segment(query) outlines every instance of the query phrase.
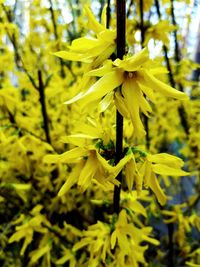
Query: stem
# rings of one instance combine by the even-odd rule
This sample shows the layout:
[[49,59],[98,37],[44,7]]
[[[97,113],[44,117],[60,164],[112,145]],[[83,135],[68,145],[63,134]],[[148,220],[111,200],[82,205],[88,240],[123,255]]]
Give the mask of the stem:
[[[125,53],[125,42],[126,22],[126,11],[125,0],[117,0],[116,4],[117,6],[117,57],[121,59],[122,59]],[[120,161],[123,156],[123,117],[117,110],[116,119],[116,164]],[[121,185],[119,187],[115,186],[114,188],[114,192],[113,205],[114,213],[119,214],[120,208],[120,197]],[[117,177],[117,180],[121,183],[122,181],[122,172],[120,172]]]
[[39,84],[38,88],[40,96],[40,101],[42,108],[42,112],[44,124],[44,128],[46,137],[46,140],[50,145],[51,143],[49,131],[48,122],[48,118],[47,114],[45,101],[44,86],[42,78],[42,74],[41,70],[38,70],[38,78]]
[[[189,135],[189,125],[187,120],[186,113],[185,109],[183,105],[181,105],[178,110],[179,111],[179,115],[181,120],[181,123],[187,136]],[[181,58],[181,56],[179,48],[177,34],[177,30],[174,30],[174,34],[175,46],[175,60],[177,63],[180,62]],[[177,26],[176,19],[175,20],[174,6],[174,2],[175,1],[171,0],[171,12],[172,22],[174,26]],[[178,83],[178,87],[181,92],[184,92],[184,88],[182,84],[180,83]],[[178,68],[176,68],[176,72],[178,72]]]
[[[177,35],[177,31],[176,28],[173,32],[175,41],[175,58],[176,62],[179,62],[181,58],[179,51],[178,40]],[[177,26],[174,12],[174,2],[175,1],[171,0],[171,10],[172,24],[175,26]]]
[[[176,83],[174,79],[171,67],[170,62],[168,55],[167,47],[164,44],[163,47],[164,55],[168,71],[168,76],[171,86],[175,88],[176,84]],[[185,109],[183,105],[181,105],[178,110],[182,126],[187,136],[189,135],[189,127],[188,122],[186,117],[186,113]],[[175,58],[176,62],[179,62],[180,60],[180,56],[178,44],[177,33],[175,29],[174,33],[175,47]],[[174,12],[173,0],[171,0],[171,10],[172,22],[174,26],[178,25],[176,23]],[[155,0],[155,4],[157,12],[159,19],[161,19],[161,16],[159,2],[158,0]],[[184,90],[183,86],[179,82],[178,86],[179,90],[183,92]]]
[[111,11],[110,6],[110,0],[107,0],[106,17],[107,15],[106,20],[106,28],[109,28],[110,24],[110,20],[111,14],[110,16]]
[[[169,81],[171,85],[171,86],[175,88],[175,83],[174,78],[173,76],[171,67],[168,55],[168,50],[166,46],[167,45],[163,45],[163,47],[164,55],[168,71],[168,75]],[[157,0],[155,0],[155,3],[157,14],[160,20],[161,20],[161,16],[160,9],[159,1]]]
[[[52,0],[49,0],[50,7],[49,8],[51,14],[51,18],[53,26],[55,39],[57,42],[59,39],[59,37],[57,27],[55,14],[54,12]],[[64,64],[62,59],[61,58],[59,59],[60,63],[61,70],[60,74],[61,72],[61,77],[63,78],[65,77]],[[59,45],[59,41],[57,44],[57,49],[60,50]]]
[[141,46],[143,49],[144,45],[143,47],[145,36],[144,24],[143,9],[143,0],[140,0],[139,4],[140,12],[140,23],[141,37]]
[[[139,4],[140,16],[140,24],[141,40],[141,48],[144,48],[145,33],[144,22],[144,14],[143,10],[144,4],[143,0],[140,0]],[[150,146],[150,144],[149,130],[148,123],[148,117],[144,115],[144,125],[146,133],[146,146],[148,150]]]

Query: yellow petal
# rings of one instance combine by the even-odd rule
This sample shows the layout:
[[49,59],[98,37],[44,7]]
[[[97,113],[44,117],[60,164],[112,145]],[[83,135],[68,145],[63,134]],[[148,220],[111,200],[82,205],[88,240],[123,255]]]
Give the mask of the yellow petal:
[[115,105],[117,109],[123,117],[127,118],[131,117],[130,116],[129,112],[126,106],[126,104],[123,97],[119,91],[117,91],[116,93],[115,91],[115,96],[114,101],[115,99]]
[[98,160],[101,165],[101,167],[102,165],[104,169],[110,172],[112,172],[114,169],[114,167],[110,165],[106,159],[104,158],[96,151],[96,156]]
[[91,153],[86,162],[86,163],[83,168],[81,172],[78,180],[78,184],[81,188],[81,189],[83,193],[89,186],[92,180],[93,179],[98,167],[98,162],[96,158],[96,155],[94,151],[91,151]]
[[33,263],[37,262],[39,258],[40,258],[45,254],[50,251],[51,247],[48,243],[46,246],[42,247],[31,252],[29,256],[30,258],[30,262]]
[[83,168],[85,163],[83,159],[81,162],[74,167],[73,167],[72,171],[67,178],[66,182],[65,182],[61,188],[58,193],[59,198],[60,197],[67,193],[73,185],[77,183],[79,175],[80,175],[82,168]]
[[83,53],[87,53],[88,50],[92,49],[97,46],[99,45],[99,40],[95,38],[92,38],[83,37],[73,40],[71,46],[69,46],[69,49],[74,52]]
[[92,144],[92,140],[96,139],[98,137],[94,136],[88,134],[78,133],[80,134],[75,134],[66,136],[61,138],[61,142],[65,143],[69,143],[75,145],[75,146],[84,147]]
[[143,165],[142,165],[140,170],[139,171],[142,176],[143,173],[144,186],[147,187],[148,187],[149,182],[151,178],[152,169],[151,167],[151,163],[147,161],[145,161]]
[[114,178],[119,174],[122,169],[126,164],[132,157],[132,154],[129,154],[127,155],[119,161],[117,165],[111,168],[113,169],[110,171],[112,171],[109,177],[110,178]]
[[196,264],[191,262],[186,261],[187,266],[192,267],[199,267],[200,265],[200,264]]
[[12,186],[17,190],[29,190],[31,188],[31,184],[23,184],[11,183],[13,184],[8,184]]
[[92,70],[86,73],[85,75],[90,76],[95,76],[100,77],[106,74],[111,71],[112,71],[112,62],[111,60],[107,60],[102,67],[101,67],[97,69]]
[[130,160],[130,161],[126,163],[125,169],[125,173],[126,181],[128,188],[129,191],[132,191],[133,187],[134,180],[135,174],[135,163],[133,159]]
[[172,97],[176,99],[185,100],[189,99],[188,98],[188,96],[184,93],[179,91],[164,83],[157,79],[152,75],[149,72],[145,71],[144,74],[144,78],[143,82],[141,79],[141,82],[144,86],[154,88],[155,90],[168,97]]
[[80,147],[78,147],[73,149],[63,153],[64,154],[56,155],[46,155],[43,160],[46,163],[55,163],[59,161],[63,163],[71,163],[78,160],[82,157],[86,155],[87,155],[86,150]]
[[106,111],[106,110],[113,102],[113,97],[114,93],[112,92],[111,92],[107,94],[100,102],[98,106],[98,112],[101,113],[105,111]]
[[126,71],[131,71],[129,72],[135,71],[141,68],[141,65],[148,61],[149,60],[149,56],[147,48],[142,49],[140,52],[136,54],[131,57],[124,59],[125,60],[116,59],[113,64],[121,68]]
[[154,163],[159,163],[167,165],[170,167],[182,167],[184,164],[183,160],[175,156],[165,153],[158,153],[160,154],[150,155],[150,153],[147,157],[147,160]]
[[66,254],[55,262],[57,264],[62,265],[66,262],[70,260],[72,257],[73,259],[73,255],[70,250],[68,250],[68,249],[64,251],[64,254]]
[[96,33],[98,33],[104,30],[106,28],[98,22],[93,14],[91,10],[88,6],[85,6],[84,9],[88,18],[88,28],[92,30]]
[[81,53],[77,53],[68,51],[60,51],[52,54],[54,55],[61,58],[65,60],[74,61],[79,61],[87,63],[91,63],[92,61],[92,59]]
[[149,113],[153,112],[152,111],[152,109],[149,103],[144,97],[142,94],[140,97],[140,107],[142,112],[148,117],[149,117]]
[[155,194],[158,201],[161,205],[165,205],[165,204],[167,200],[167,198],[160,186],[154,173],[152,171],[151,177],[149,181],[148,185],[154,193]]
[[152,88],[148,87],[147,87],[143,85],[138,81],[137,80],[138,85],[145,95],[154,103],[155,103],[155,95]]
[[123,80],[123,73],[122,73],[119,71],[113,71],[109,73],[108,73],[101,78],[92,86],[89,89],[80,99],[79,97],[79,102],[82,106],[86,106],[89,103],[93,101],[98,100],[102,97],[116,88],[121,85],[121,84]]
[[152,164],[152,169],[155,173],[163,175],[178,176],[186,176],[190,175],[189,173],[184,171],[180,169],[173,168],[163,164],[154,164],[153,166]]
[[140,105],[141,93],[140,89],[137,84],[133,79],[126,79],[123,84],[122,87],[122,93],[125,99],[126,104],[130,114],[131,119],[134,129],[134,133],[135,137],[141,138],[142,137],[145,135],[145,131],[142,123],[140,117],[139,109]]
[[135,212],[141,214],[145,217],[147,217],[147,213],[146,210],[140,202],[136,200],[132,201],[129,201],[131,202],[127,205]]

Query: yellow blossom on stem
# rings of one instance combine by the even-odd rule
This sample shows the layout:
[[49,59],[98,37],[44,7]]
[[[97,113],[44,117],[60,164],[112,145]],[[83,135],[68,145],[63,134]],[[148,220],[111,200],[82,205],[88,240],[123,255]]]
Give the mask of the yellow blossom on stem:
[[126,57],[122,60],[116,59],[111,65],[111,61],[107,61],[101,68],[88,72],[87,75],[92,76],[98,76],[102,77],[85,92],[81,92],[73,98],[65,102],[66,105],[78,101],[82,107],[83,107],[94,101],[100,101],[100,99],[108,94],[121,85],[122,87],[121,92],[117,96],[116,107],[120,111],[124,117],[124,114],[129,114],[131,120],[134,128],[134,137],[140,138],[144,136],[145,132],[140,116],[140,112],[144,113],[147,117],[152,110],[150,105],[145,96],[146,96],[153,102],[155,101],[154,94],[154,90],[168,97],[171,97],[177,99],[184,100],[188,99],[187,95],[162,82],[155,77],[155,75],[161,72],[156,67],[155,69],[150,67],[150,63],[149,56],[147,48],[144,48],[142,51],[130,57]]
[[114,52],[116,46],[115,42],[116,36],[116,30],[106,29],[105,17],[106,15],[104,11],[102,14],[102,19],[103,23],[102,24],[98,22],[89,7],[85,6],[84,10],[88,18],[88,22],[87,26],[95,33],[96,37],[82,37],[75,39],[72,43],[68,48],[68,51],[60,51],[53,54],[57,56],[66,60],[77,61],[88,63],[92,63],[93,66],[97,67]]

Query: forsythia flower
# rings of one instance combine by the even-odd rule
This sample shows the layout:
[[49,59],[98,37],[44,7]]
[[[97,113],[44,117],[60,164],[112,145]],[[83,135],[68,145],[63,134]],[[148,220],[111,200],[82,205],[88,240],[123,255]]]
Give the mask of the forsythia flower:
[[184,100],[188,97],[182,92],[178,91],[162,82],[155,77],[155,75],[161,72],[158,68],[151,69],[148,51],[146,48],[133,56],[124,58],[123,60],[117,59],[113,62],[109,61],[102,67],[98,69],[90,71],[87,75],[92,76],[98,76],[102,77],[85,92],[81,92],[73,98],[65,103],[68,104],[78,101],[83,106],[84,106],[93,101],[99,100],[103,97],[108,94],[121,85],[122,85],[121,93],[116,96],[116,107],[123,116],[130,116],[134,129],[134,133],[135,137],[142,137],[146,134],[140,117],[140,110],[146,115],[152,111],[151,107],[145,97],[144,94],[153,102],[155,101],[154,90],[168,97],[172,97],[177,99]]
[[146,187],[150,187],[156,196],[160,204],[163,205],[165,204],[167,199],[156,178],[155,174],[173,176],[185,176],[189,175],[189,173],[182,170],[181,169],[184,163],[181,159],[175,156],[170,155],[166,153],[159,153],[161,154],[149,155],[147,156],[147,160],[142,167],[142,171],[140,170],[143,174],[144,180],[144,184]]
[[108,224],[98,221],[97,223],[88,227],[88,230],[84,231],[83,232],[83,236],[81,240],[74,245],[73,250],[74,252],[82,248],[83,247],[87,246],[90,254],[90,256],[87,267],[88,266],[98,267],[101,259],[104,263],[107,255],[107,254],[111,255],[110,236],[110,227]]
[[170,25],[168,21],[164,20],[162,21],[161,21],[147,29],[146,33],[145,34],[145,41],[144,45],[147,45],[148,41],[152,38],[155,40],[158,40],[164,42],[162,43],[168,46],[169,44],[169,33],[174,30],[176,30],[177,27],[173,25]]
[[93,67],[96,67],[102,63],[106,59],[114,52],[116,46],[115,42],[116,36],[116,30],[106,29],[106,14],[104,9],[102,18],[103,22],[101,25],[94,16],[89,8],[85,5],[85,11],[88,18],[88,27],[96,34],[96,38],[88,37],[83,37],[76,39],[72,42],[71,46],[68,47],[69,51],[60,51],[53,54],[66,60],[79,61],[87,63],[92,63]]
[[125,179],[130,192],[134,184],[139,195],[143,186],[151,189],[156,196],[157,200],[162,205],[166,204],[167,198],[159,184],[157,179],[156,174],[162,175],[175,176],[185,176],[190,174],[180,169],[184,164],[181,159],[175,156],[170,155],[166,153],[162,153],[153,155],[147,154],[140,158],[141,162],[137,163],[135,157],[134,153],[130,149],[127,155],[119,161],[119,162],[114,168],[115,171],[110,175],[110,178],[116,177],[118,173],[122,170],[123,166],[125,169]]
[[120,266],[121,267],[126,266],[130,266],[137,267],[139,262],[141,263],[145,263],[144,257],[143,255],[144,251],[149,247],[147,246],[140,246],[141,242],[145,241],[155,245],[159,245],[159,241],[156,240],[148,236],[152,230],[151,227],[144,227],[140,229],[136,228],[133,223],[128,223],[127,215],[125,210],[122,210],[119,215],[118,219],[115,225],[115,229],[112,234],[111,237],[111,248],[113,249],[117,246],[118,250],[116,249],[117,262],[118,262],[116,266]]
[[82,191],[85,191],[89,186],[93,180],[102,185],[105,189],[109,189],[112,184],[119,185],[119,183],[114,177],[110,177],[110,173],[112,173],[114,169],[98,152],[93,146],[88,146],[87,148],[81,147],[77,147],[62,154],[58,155],[49,155],[45,156],[44,161],[48,163],[54,163],[59,161],[63,163],[78,163],[72,170],[67,179],[67,180],[61,188],[58,194],[60,196],[64,195],[73,185],[77,183],[80,187]]
[[31,214],[33,217],[28,220],[24,220],[24,215],[20,215],[22,216],[14,223],[18,224],[19,222],[23,222],[23,224],[19,226],[16,226],[16,232],[10,237],[9,242],[10,243],[17,241],[18,241],[24,238],[24,242],[20,252],[20,255],[24,255],[24,253],[27,247],[32,241],[34,232],[37,232],[45,234],[49,231],[42,225],[44,223],[49,226],[50,225],[45,216],[40,214],[42,207],[41,205],[36,205],[31,212]]

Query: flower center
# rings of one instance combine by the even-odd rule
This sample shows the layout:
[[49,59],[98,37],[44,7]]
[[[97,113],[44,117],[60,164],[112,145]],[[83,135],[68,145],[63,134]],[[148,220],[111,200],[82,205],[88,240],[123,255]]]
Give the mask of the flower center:
[[132,78],[130,79],[135,78],[137,77],[137,72],[136,71],[130,72],[126,71],[125,74],[125,78]]

